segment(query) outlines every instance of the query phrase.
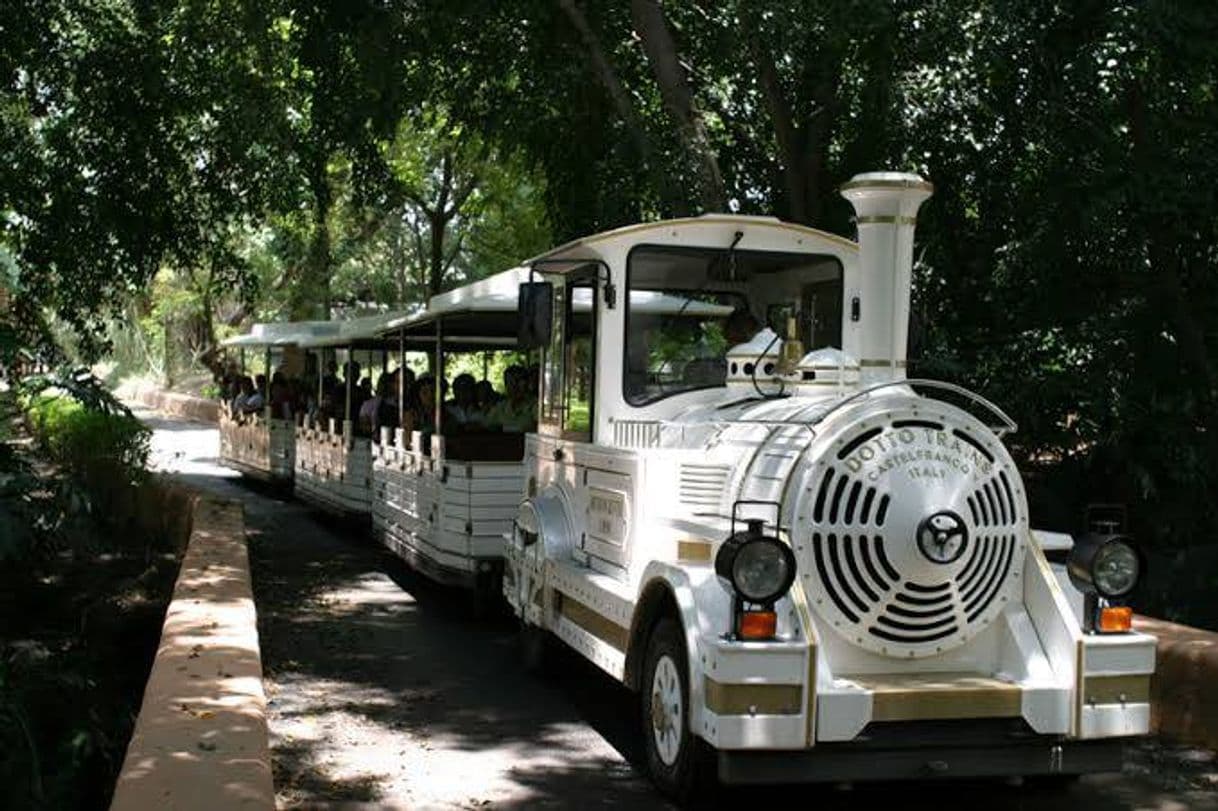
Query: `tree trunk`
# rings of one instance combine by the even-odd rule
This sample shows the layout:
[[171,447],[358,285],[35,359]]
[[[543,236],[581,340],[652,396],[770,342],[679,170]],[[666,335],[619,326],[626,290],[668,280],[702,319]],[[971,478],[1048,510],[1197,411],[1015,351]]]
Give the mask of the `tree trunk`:
[[726,211],[727,195],[717,158],[706,131],[702,115],[696,104],[678,56],[677,48],[665,19],[659,0],[632,0],[631,5],[633,21],[659,89],[666,109],[676,125],[677,134],[698,178],[698,198],[705,211]]
[[604,89],[623,123],[630,143],[639,161],[653,181],[666,205],[679,217],[689,213],[685,198],[674,186],[667,172],[655,162],[653,145],[645,124],[638,112],[628,90],[613,67],[603,43],[590,23],[581,5],[574,0],[558,0],[558,4],[579,36],[582,44],[578,51],[585,57],[589,70]]
[[327,161],[325,155],[314,155],[309,179],[313,200],[313,225],[307,256],[303,266],[297,273],[296,283],[291,285],[288,304],[290,319],[295,320],[305,320],[315,318],[329,319],[332,309],[330,279],[332,245],[329,227],[329,216],[332,206],[332,194],[326,167]]
[[445,269],[444,248],[448,221],[451,216],[448,206],[452,191],[453,175],[453,159],[451,153],[445,153],[442,158],[441,171],[441,182],[434,208],[427,211],[429,223],[430,248],[428,260],[428,297],[442,293]]

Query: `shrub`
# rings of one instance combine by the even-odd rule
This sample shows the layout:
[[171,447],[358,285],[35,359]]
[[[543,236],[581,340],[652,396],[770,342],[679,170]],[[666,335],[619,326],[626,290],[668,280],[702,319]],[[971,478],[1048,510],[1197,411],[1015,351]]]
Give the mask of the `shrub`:
[[43,393],[27,403],[27,420],[50,461],[59,464],[89,502],[93,512],[102,517],[130,495],[130,491],[144,480],[150,448],[150,431],[129,414],[93,410],[65,394]]
[[121,473],[121,478],[129,483],[138,483],[148,459],[149,449],[149,431],[133,416],[92,411],[66,395],[40,395],[32,404],[29,411],[36,434],[52,459],[67,467],[70,471],[92,481],[96,472],[114,470]]

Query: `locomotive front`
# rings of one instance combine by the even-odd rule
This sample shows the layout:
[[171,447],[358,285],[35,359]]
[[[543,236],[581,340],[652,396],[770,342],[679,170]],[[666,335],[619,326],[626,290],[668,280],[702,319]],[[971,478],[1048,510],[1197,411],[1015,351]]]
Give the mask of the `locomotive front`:
[[[550,353],[552,360],[596,356],[595,404],[580,442],[553,428],[530,439],[527,495],[508,539],[505,595],[521,620],[530,658],[540,658],[548,632],[639,693],[648,766],[659,787],[684,799],[713,752],[713,773],[728,783],[918,779],[927,777],[1069,775],[1120,768],[1122,738],[1148,732],[1155,639],[1131,630],[1125,598],[1137,581],[1141,562],[1131,541],[1118,535],[1072,537],[1032,528],[1025,484],[1002,438],[1015,427],[996,405],[951,383],[906,379],[906,358],[915,219],[932,187],[915,175],[871,172],[842,187],[856,214],[858,243],[766,218],[709,217],[628,229],[566,247],[544,261],[598,267],[574,282],[594,287],[608,276],[596,353]],[[571,292],[566,309],[578,334],[581,300]]]
[[1021,599],[1020,580],[1029,537],[1027,504],[1018,471],[996,434],[966,412],[939,401],[896,393],[888,397],[875,397],[822,423],[826,429],[813,446],[794,515],[792,534],[804,587],[822,624],[858,648],[881,656],[911,659],[939,656],[968,642],[995,621],[1007,603]]
[[[856,334],[845,333],[845,349],[808,354],[795,366],[785,398],[717,408],[720,428],[708,435],[691,466],[720,461],[732,469],[718,510],[733,517],[730,537],[716,546],[715,577],[728,605],[709,586],[694,590],[704,615],[718,618],[702,625],[706,706],[699,720],[701,735],[719,750],[719,774],[731,783],[764,780],[841,780],[983,775],[1054,775],[1120,769],[1122,737],[1147,733],[1154,639],[1131,631],[1123,599],[1136,585],[1141,561],[1132,542],[1117,535],[1080,538],[1033,530],[1023,480],[1002,438],[1015,427],[1000,409],[976,394],[943,382],[905,379],[905,346],[914,215],[930,188],[915,176],[873,175],[859,178],[845,189],[858,214],[860,257],[855,289],[864,314]],[[739,348],[741,366],[778,362],[782,350],[762,340]],[[799,684],[800,702],[782,689]],[[802,663],[789,655],[803,647]],[[728,701],[736,693],[755,701]]]

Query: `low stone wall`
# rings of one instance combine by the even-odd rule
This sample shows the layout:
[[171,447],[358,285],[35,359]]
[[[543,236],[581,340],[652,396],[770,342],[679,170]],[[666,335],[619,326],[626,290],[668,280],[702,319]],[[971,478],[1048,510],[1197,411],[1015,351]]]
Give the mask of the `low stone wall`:
[[219,421],[220,405],[218,401],[141,385],[119,392],[124,398],[136,401],[149,408],[164,414],[199,422],[215,422]]
[[166,617],[158,652],[144,693],[142,705],[115,790],[111,811],[142,811],[155,808],[192,809],[274,809],[274,799],[259,646],[241,506],[206,495],[193,496],[190,538]]
[[1158,637],[1156,668],[1151,684],[1152,730],[1166,738],[1183,743],[1218,749],[1218,634],[1157,619],[1138,617],[1135,621],[1136,629]]

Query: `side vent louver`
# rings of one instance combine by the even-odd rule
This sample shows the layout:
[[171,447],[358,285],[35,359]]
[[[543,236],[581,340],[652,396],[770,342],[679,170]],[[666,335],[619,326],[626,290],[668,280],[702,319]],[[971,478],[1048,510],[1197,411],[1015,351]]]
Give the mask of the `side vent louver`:
[[726,465],[693,463],[681,463],[679,470],[678,497],[683,505],[694,511],[712,511],[718,508],[730,475],[730,469]]

